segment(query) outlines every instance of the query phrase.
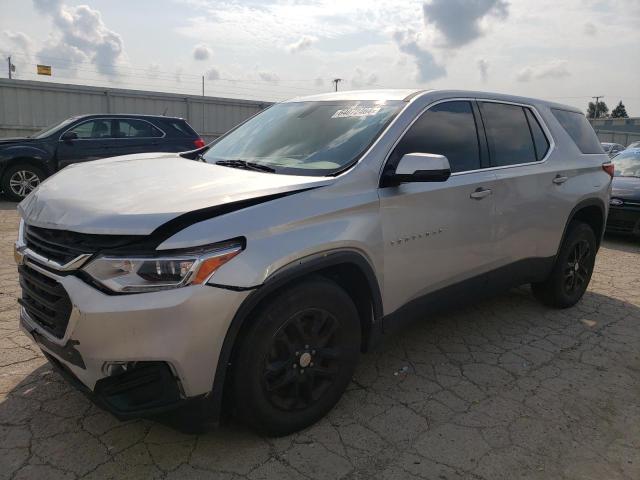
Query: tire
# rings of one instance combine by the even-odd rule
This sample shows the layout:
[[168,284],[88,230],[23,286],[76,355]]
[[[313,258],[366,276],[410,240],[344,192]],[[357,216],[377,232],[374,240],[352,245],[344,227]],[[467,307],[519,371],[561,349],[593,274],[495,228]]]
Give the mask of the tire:
[[534,296],[542,303],[548,306],[561,309],[573,306],[581,299],[589,284],[593,271],[597,246],[595,234],[590,226],[585,223],[573,220],[569,225],[567,234],[560,249],[553,269],[548,278],[542,282],[531,285]]
[[251,326],[242,340],[235,362],[233,373],[233,393],[237,417],[251,427],[270,436],[280,436],[295,432],[311,425],[328,413],[341,397],[352,378],[360,352],[360,324],[356,307],[346,292],[334,283],[321,277],[314,277],[297,285],[287,288],[262,307],[252,319]]
[[20,163],[8,167],[3,176],[1,182],[2,189],[5,195],[9,200],[19,202],[23,200],[27,195],[45,179],[45,174],[43,170],[28,163]]

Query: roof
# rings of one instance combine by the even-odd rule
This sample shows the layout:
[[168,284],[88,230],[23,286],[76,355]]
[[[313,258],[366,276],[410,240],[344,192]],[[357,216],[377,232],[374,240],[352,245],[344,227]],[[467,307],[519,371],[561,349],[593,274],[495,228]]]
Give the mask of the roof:
[[374,89],[370,90],[361,90],[341,91],[293,98],[285,102],[313,101],[355,100],[406,100],[418,93],[424,92],[426,90],[414,89]]
[[154,118],[170,120],[184,120],[184,118],[180,117],[161,115],[142,114],[122,113],[94,113],[90,114],[84,114],[78,115],[69,118],[78,118],[76,119],[85,118],[97,117],[104,118],[143,118],[141,119],[150,118]]
[[557,108],[570,111],[581,112],[574,107],[541,99],[517,96],[506,94],[487,92],[459,90],[444,90],[398,89],[373,89],[371,90],[357,90],[334,92],[293,98],[285,102],[319,101],[362,100],[382,101],[387,100],[395,100],[408,101],[416,97],[427,95],[442,99],[459,97],[470,98],[500,100],[507,102],[530,104],[543,104],[551,108]]

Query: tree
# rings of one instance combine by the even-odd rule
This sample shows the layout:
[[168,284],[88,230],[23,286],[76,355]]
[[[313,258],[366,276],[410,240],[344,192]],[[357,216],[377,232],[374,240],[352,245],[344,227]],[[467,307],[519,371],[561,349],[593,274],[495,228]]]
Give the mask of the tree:
[[599,101],[597,107],[597,113],[596,110],[596,104],[593,102],[589,102],[588,106],[587,115],[588,118],[602,118],[608,116],[609,109],[604,101]]
[[618,105],[612,110],[611,115],[612,118],[628,118],[628,113],[627,115],[626,109],[621,100]]

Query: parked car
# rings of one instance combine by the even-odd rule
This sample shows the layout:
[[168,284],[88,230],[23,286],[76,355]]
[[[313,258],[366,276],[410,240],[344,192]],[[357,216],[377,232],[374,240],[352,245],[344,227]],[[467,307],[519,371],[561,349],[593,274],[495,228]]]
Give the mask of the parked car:
[[640,148],[630,148],[622,152],[612,160],[615,168],[610,204],[610,208],[606,228],[607,232],[640,236]]
[[612,143],[602,142],[601,144],[604,151],[608,154],[610,158],[612,158],[619,153],[624,150],[625,150],[625,147],[621,145],[616,143]]
[[181,160],[181,155],[136,155],[67,168],[34,190],[19,206],[21,220],[16,250],[22,293],[21,326],[53,364],[112,413],[125,418],[186,406],[193,412],[200,408],[214,424],[228,406],[248,425],[272,435],[288,434],[314,423],[334,406],[351,380],[359,355],[411,317],[428,318],[437,307],[452,301],[459,306],[494,291],[530,282],[535,296],[548,306],[566,309],[580,300],[588,285],[604,228],[613,169],[586,117],[575,108],[527,98],[463,91],[376,90],[325,94],[291,100],[266,109],[204,149],[200,161]]
[[136,153],[153,152],[181,152],[202,147],[205,143],[184,119],[172,117],[141,115],[111,115],[102,114],[76,116],[53,125],[29,137],[0,139],[0,184],[5,195],[11,200],[20,201],[47,177],[70,164],[103,158]]
[[637,141],[630,144],[625,148],[629,149],[640,148],[640,141]]

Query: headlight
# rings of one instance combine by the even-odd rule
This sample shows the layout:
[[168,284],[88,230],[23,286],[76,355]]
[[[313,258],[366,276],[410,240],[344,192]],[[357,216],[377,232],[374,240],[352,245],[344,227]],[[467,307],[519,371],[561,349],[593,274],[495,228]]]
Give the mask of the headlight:
[[214,246],[206,251],[185,253],[154,257],[148,256],[141,257],[133,256],[100,256],[87,265],[83,271],[103,286],[115,292],[144,292],[176,288],[192,284],[201,284],[206,282],[215,272],[219,268],[241,252],[244,247],[238,243],[227,243]]

